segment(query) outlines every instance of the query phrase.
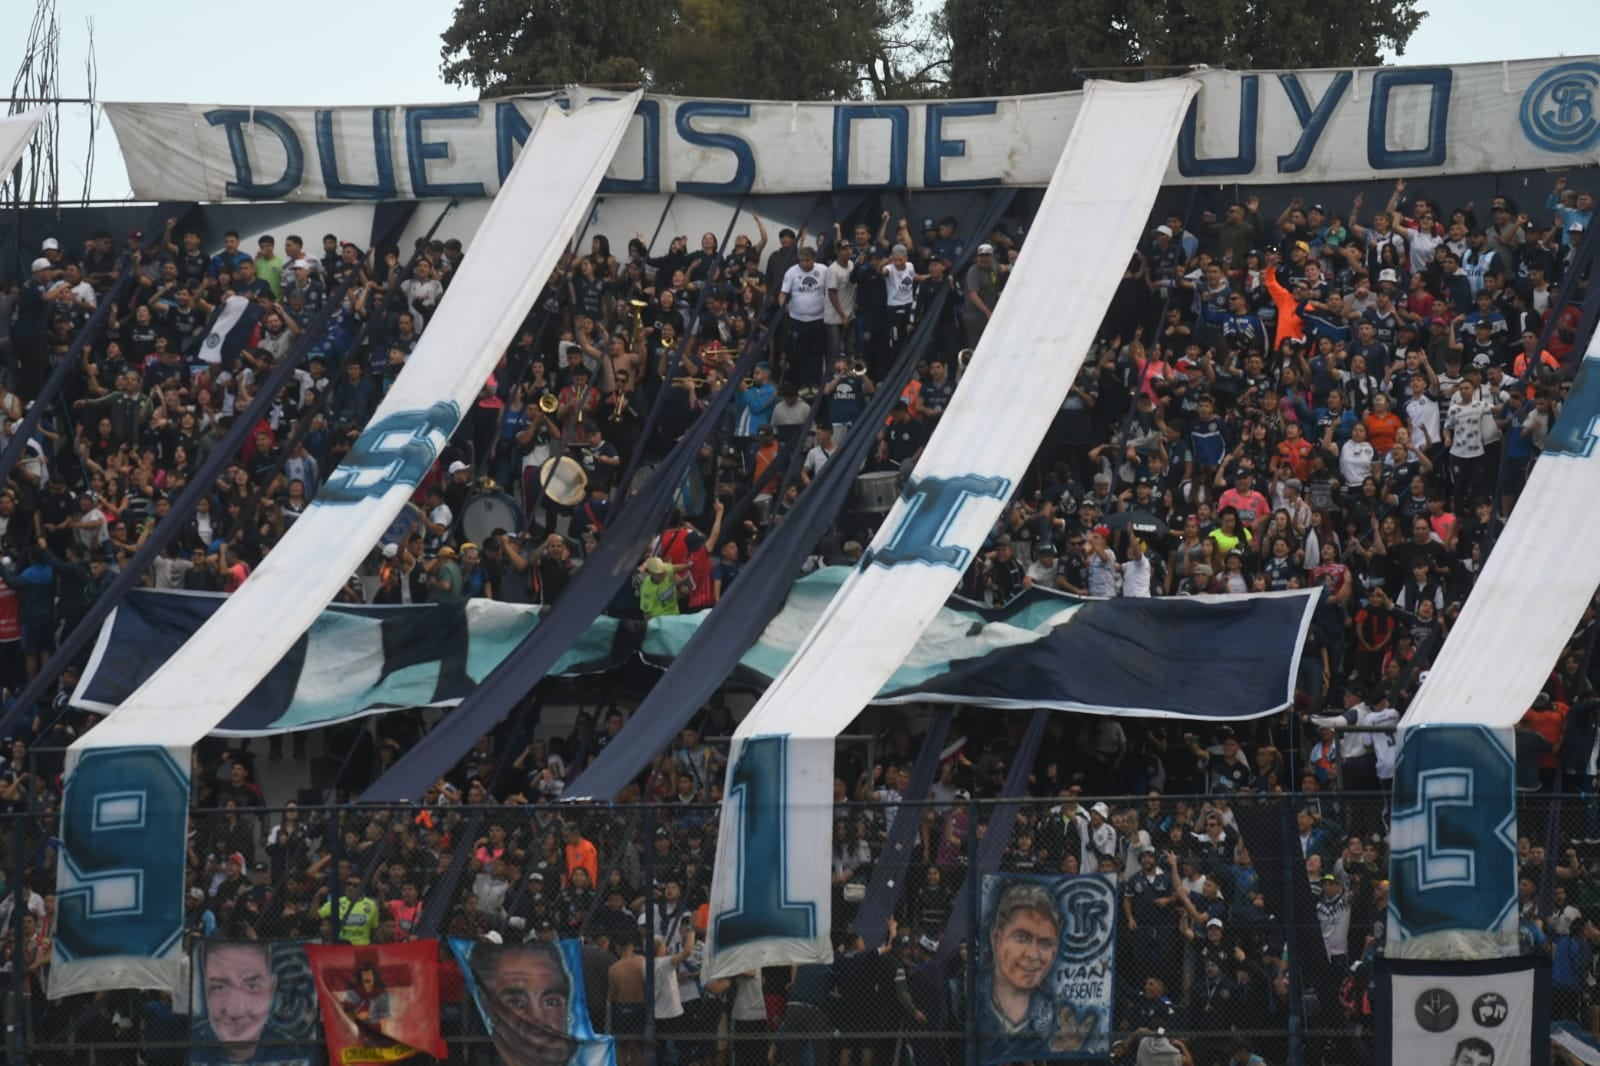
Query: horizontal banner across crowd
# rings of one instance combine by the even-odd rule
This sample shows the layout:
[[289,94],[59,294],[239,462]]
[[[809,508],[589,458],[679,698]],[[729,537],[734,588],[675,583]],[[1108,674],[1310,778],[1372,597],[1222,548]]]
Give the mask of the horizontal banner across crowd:
[[[1600,161],[1600,56],[1467,65],[1269,72],[1199,71],[1201,90],[1180,132],[1165,184],[1273,183],[1343,181],[1573,166]],[[1067,93],[948,101],[803,103],[643,97],[600,192],[726,195],[1047,184],[1081,106],[1082,93]],[[521,146],[548,108],[572,109],[619,95],[576,87],[559,93],[440,104],[324,108],[131,103],[107,104],[136,196],[162,200],[359,201],[494,196]]]
[[[1315,594],[1309,592],[1233,597],[1092,600],[1032,589],[1000,609],[952,599],[879,695],[883,702],[951,702],[1004,707],[1053,706],[1070,710],[1239,718],[1266,715],[1287,705]],[[445,605],[329,607],[216,732],[246,737],[315,728],[398,707],[455,705],[538,625],[539,608],[475,599]],[[106,624],[71,702],[87,710],[110,711],[135,691],[213,615],[225,598],[214,594],[143,590],[129,593]],[[706,615],[657,618],[647,624],[641,645],[615,618],[597,618],[554,672],[568,678],[615,668],[636,650],[655,666],[670,666]],[[787,665],[849,571],[829,566],[803,579],[792,590],[785,607],[741,660],[735,680],[763,689]],[[1144,648],[1139,672],[1113,668],[1120,650]],[[1251,650],[1248,659],[1224,662],[1215,653],[1224,646]]]

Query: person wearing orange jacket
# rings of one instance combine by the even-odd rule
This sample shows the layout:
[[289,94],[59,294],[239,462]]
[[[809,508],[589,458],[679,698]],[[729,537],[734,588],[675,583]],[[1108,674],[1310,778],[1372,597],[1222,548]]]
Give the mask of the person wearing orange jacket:
[[1538,752],[1538,774],[1541,792],[1554,792],[1560,764],[1560,753],[1569,705],[1553,700],[1548,692],[1541,691],[1535,698],[1532,707],[1524,714],[1523,723],[1548,743],[1548,749]]
[[1304,343],[1306,334],[1304,321],[1300,312],[1303,302],[1283,286],[1278,277],[1278,265],[1281,258],[1275,253],[1268,253],[1267,267],[1262,274],[1262,278],[1277,311],[1275,340],[1280,347],[1286,340],[1295,340]]

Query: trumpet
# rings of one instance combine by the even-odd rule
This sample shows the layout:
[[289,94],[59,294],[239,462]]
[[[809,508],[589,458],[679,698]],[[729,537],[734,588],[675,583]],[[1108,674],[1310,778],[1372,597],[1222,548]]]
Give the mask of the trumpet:
[[552,393],[544,393],[538,401],[540,410],[547,415],[554,415],[559,406],[559,401],[557,396]]
[[708,378],[685,375],[673,378],[672,383],[674,387],[686,388],[693,387],[701,387],[708,384]]
[[856,358],[850,365],[850,371],[852,375],[859,376],[866,376],[868,372],[868,365],[864,359]]
[[975,350],[971,348],[967,348],[959,351],[957,355],[956,360],[959,372],[965,372],[971,360]]

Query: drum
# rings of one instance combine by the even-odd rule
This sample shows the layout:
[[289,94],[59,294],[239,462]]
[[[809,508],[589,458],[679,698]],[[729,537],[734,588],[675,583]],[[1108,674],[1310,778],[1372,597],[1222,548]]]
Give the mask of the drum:
[[523,515],[511,495],[498,491],[488,491],[475,494],[465,503],[458,521],[458,529],[463,539],[482,545],[495,529],[502,529],[515,535],[521,532],[523,527]]
[[898,495],[898,483],[899,473],[895,471],[866,472],[858,476],[855,483],[855,509],[861,512],[877,514],[886,514],[891,510]]
[[574,507],[583,500],[587,485],[587,477],[581,464],[569,454],[547,460],[540,472],[540,482],[545,500],[556,507]]

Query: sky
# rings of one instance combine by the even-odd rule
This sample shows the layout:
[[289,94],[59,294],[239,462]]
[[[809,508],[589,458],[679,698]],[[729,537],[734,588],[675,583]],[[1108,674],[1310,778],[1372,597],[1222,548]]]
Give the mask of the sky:
[[[62,37],[60,92],[65,98],[86,96],[84,65],[89,52],[87,22],[93,21],[99,100],[274,105],[320,105],[442,102],[474,97],[472,90],[447,85],[440,76],[440,35],[452,20],[454,4],[447,0],[357,0],[309,6],[294,18],[252,17],[193,0],[170,0],[154,18],[147,5],[118,0],[55,0]],[[1423,65],[1535,58],[1553,54],[1600,54],[1600,22],[1568,19],[1556,33],[1545,19],[1506,19],[1504,0],[1425,0],[1419,6],[1430,13],[1398,62]],[[63,199],[76,199],[86,183],[83,166],[92,120],[86,105],[61,105],[61,178]],[[95,138],[97,156],[89,189],[95,198],[122,199],[130,193],[110,125],[101,118]],[[0,74],[8,83],[21,61],[29,0],[11,0],[12,31],[0,36]]]

